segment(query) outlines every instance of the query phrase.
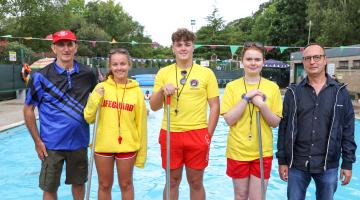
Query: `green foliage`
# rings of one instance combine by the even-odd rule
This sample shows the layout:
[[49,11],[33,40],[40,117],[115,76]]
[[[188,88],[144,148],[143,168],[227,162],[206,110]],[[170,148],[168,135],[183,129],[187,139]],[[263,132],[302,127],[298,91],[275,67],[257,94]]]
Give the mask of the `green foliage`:
[[356,0],[320,0],[309,0],[307,11],[307,20],[312,22],[312,34],[311,41],[315,41],[326,46],[335,46],[348,45],[360,42],[360,35],[358,34],[360,30],[360,21],[359,17],[360,11],[360,1]]
[[[25,45],[18,42],[9,42],[7,46],[0,46],[0,63],[5,64],[16,64],[20,63],[21,65],[21,59],[22,61],[21,55],[23,54],[24,63],[25,62],[30,63],[29,60],[30,62],[33,58],[32,53],[33,55],[33,51]],[[17,59],[16,62],[9,61],[9,51],[13,51],[16,52]]]

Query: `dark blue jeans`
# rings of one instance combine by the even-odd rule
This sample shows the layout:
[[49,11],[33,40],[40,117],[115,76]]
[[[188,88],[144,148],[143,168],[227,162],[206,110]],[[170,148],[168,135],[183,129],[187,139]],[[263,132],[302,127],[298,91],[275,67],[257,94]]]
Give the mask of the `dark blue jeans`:
[[312,178],[314,179],[316,187],[316,200],[332,200],[335,192],[337,188],[338,178],[338,168],[329,169],[324,172],[320,173],[311,173],[299,170],[295,168],[289,168],[288,179],[287,196],[289,200],[304,200],[305,198],[307,188]]

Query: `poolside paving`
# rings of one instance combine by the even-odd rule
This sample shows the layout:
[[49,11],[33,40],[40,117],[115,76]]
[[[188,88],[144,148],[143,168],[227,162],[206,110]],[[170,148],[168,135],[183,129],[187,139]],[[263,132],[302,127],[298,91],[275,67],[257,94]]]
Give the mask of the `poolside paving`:
[[[24,124],[23,115],[23,106],[24,100],[22,99],[14,99],[12,100],[0,101],[0,131],[1,131],[14,127]],[[37,114],[37,108],[36,110],[36,116]]]
[[[23,115],[23,110],[22,112],[24,100],[22,99],[12,99],[14,100],[0,101],[0,132],[20,125],[24,124]],[[357,119],[360,119],[360,102],[358,101],[353,101],[353,105],[355,110],[355,114]],[[37,110],[36,108],[36,115],[38,115]]]

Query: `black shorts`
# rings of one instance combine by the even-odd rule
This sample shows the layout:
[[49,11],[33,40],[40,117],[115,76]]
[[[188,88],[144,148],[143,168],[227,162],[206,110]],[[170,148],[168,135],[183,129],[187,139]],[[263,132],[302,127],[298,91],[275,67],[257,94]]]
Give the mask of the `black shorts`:
[[41,170],[39,180],[39,186],[43,191],[52,192],[56,192],[60,184],[60,180],[63,166],[65,160],[66,166],[66,177],[65,184],[74,184],[79,185],[84,184],[87,180],[88,169],[88,165],[87,148],[77,150],[73,151],[53,150],[47,150],[48,156],[42,162]]

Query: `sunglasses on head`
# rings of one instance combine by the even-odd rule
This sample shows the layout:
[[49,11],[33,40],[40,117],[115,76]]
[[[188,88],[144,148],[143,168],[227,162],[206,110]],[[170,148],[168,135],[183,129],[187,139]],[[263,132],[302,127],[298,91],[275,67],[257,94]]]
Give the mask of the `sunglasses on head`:
[[244,45],[245,48],[253,47],[264,48],[264,45],[262,43],[258,42],[245,42]]
[[119,48],[115,49],[111,49],[109,52],[110,56],[112,54],[118,53],[123,54],[129,54],[128,50],[122,48]]
[[185,85],[187,77],[186,78],[187,72],[188,71],[184,70],[182,71],[181,72],[182,79],[181,77],[180,82],[181,85]]

